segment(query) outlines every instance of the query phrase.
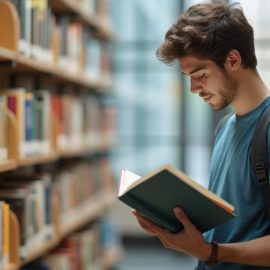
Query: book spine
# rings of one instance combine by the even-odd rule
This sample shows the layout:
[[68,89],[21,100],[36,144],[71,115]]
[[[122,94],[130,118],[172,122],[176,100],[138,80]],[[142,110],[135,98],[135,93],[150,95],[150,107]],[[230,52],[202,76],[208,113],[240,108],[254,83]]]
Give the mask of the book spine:
[[3,240],[4,236],[3,221],[4,218],[3,207],[4,202],[2,201],[0,201],[0,267],[4,267],[3,264],[4,263],[3,260]]
[[0,115],[0,161],[3,161],[8,159],[8,154],[7,137],[7,120],[6,105],[7,107],[6,100],[6,96],[4,95],[0,95],[0,111],[2,112]]
[[9,204],[5,203],[3,203],[3,233],[4,231],[3,240],[3,257],[4,265],[7,266],[9,262],[10,246],[10,221],[9,223],[10,217],[10,209]]
[[34,118],[33,105],[33,94],[29,92],[28,91],[25,95],[25,138],[26,142],[30,142],[33,141],[34,137],[34,121],[33,116]]
[[24,156],[25,128],[25,92],[24,88],[14,88],[16,89],[12,89],[6,93],[7,97],[8,110],[12,112],[14,115],[16,120],[16,124],[18,129],[18,138],[17,136],[18,141],[17,141],[19,149],[20,156]]

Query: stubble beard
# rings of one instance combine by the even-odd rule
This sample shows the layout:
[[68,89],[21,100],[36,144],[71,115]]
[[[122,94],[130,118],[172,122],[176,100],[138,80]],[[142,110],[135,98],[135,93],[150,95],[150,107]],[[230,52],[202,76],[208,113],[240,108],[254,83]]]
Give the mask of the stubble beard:
[[220,88],[218,92],[218,98],[221,100],[215,104],[211,104],[210,102],[210,105],[214,111],[219,111],[230,105],[236,96],[238,91],[238,83],[230,76],[224,71],[224,78],[223,83],[224,87]]

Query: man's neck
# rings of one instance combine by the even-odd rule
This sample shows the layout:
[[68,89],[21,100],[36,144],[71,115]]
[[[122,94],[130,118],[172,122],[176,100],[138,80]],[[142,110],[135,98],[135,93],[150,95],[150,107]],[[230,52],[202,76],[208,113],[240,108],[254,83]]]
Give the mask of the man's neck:
[[270,93],[268,89],[261,78],[256,70],[244,69],[239,72],[237,80],[238,84],[238,91],[237,95],[233,101],[232,105],[237,115],[241,116],[246,114],[256,108],[264,100],[270,95]]

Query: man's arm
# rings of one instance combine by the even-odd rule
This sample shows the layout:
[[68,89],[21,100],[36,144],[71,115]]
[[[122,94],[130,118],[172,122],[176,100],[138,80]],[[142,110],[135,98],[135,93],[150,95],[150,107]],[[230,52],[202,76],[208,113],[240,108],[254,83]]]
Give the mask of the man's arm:
[[[183,225],[184,229],[177,234],[173,234],[165,230],[152,222],[135,211],[132,212],[136,217],[140,225],[145,231],[158,237],[164,246],[171,249],[182,252],[186,254],[197,258],[204,261],[209,261],[211,254],[211,244],[205,241],[204,237],[190,221],[184,212],[177,207],[174,211],[177,218]],[[244,242],[227,244],[219,243],[218,257],[218,261],[249,265],[264,266],[270,266],[270,236],[267,236]]]
[[230,244],[219,244],[219,253],[218,260],[220,261],[236,263],[249,265],[264,266],[270,266],[270,235],[269,235],[249,241]]

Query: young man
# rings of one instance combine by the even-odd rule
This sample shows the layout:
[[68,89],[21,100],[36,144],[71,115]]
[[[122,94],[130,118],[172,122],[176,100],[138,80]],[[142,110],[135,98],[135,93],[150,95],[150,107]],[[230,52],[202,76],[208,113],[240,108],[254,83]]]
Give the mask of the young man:
[[[257,62],[254,50],[253,30],[247,21],[240,6],[236,4],[228,5],[222,1],[211,4],[201,4],[190,7],[169,30],[166,35],[165,40],[157,51],[157,57],[166,63],[178,60],[182,72],[191,78],[191,92],[198,95],[215,110],[220,110],[231,104],[235,112],[227,121],[217,134],[211,162],[211,171],[209,189],[234,205],[237,216],[232,220],[202,235],[190,221],[184,212],[178,208],[174,209],[174,213],[184,226],[184,230],[176,234],[171,234],[144,217],[134,210],[133,213],[143,229],[159,238],[165,247],[179,251],[198,258],[197,270],[212,269],[226,270],[231,269],[270,269],[270,222],[270,218],[267,213],[261,187],[257,183],[250,164],[250,146],[256,123],[262,113],[270,104],[269,91],[260,77],[256,69]],[[268,139],[270,146],[270,135]]]

